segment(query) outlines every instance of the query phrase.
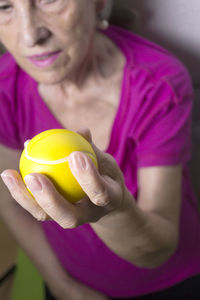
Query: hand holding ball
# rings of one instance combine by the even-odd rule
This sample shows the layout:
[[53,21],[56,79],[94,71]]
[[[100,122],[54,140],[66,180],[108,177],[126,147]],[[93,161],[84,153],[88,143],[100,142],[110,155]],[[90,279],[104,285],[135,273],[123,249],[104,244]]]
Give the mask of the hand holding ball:
[[85,196],[84,192],[70,170],[68,163],[68,155],[75,151],[79,151],[87,153],[97,168],[97,161],[96,156],[89,142],[77,133],[64,129],[52,129],[40,133],[34,137],[27,143],[25,143],[25,147],[21,155],[19,168],[23,179],[27,175],[31,173],[41,173],[47,176],[52,181],[59,192],[68,200],[73,203],[79,200]]

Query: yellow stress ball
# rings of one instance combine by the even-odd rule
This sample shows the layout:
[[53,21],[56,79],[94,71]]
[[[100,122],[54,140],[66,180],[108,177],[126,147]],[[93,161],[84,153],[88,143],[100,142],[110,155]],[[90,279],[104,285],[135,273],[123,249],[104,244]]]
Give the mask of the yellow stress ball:
[[19,168],[23,179],[27,175],[31,173],[40,173],[46,175],[52,181],[59,192],[68,200],[73,203],[79,200],[86,195],[71,172],[68,162],[68,155],[74,151],[80,151],[86,153],[92,160],[97,168],[97,159],[92,147],[87,140],[77,133],[64,129],[52,129],[40,133],[25,143],[25,147],[22,153],[20,160]]

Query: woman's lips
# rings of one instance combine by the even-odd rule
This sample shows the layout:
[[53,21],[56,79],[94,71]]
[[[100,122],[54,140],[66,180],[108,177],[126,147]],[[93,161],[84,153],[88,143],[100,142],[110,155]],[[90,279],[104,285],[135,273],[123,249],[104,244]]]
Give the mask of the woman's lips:
[[61,50],[53,52],[51,52],[38,55],[35,55],[28,58],[30,62],[39,67],[46,67],[50,65],[57,59],[61,52]]

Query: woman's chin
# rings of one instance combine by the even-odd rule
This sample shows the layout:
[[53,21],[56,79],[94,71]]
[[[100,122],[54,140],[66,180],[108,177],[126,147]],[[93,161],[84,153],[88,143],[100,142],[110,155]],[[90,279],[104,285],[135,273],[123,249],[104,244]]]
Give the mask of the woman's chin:
[[65,75],[61,74],[58,73],[60,72],[49,72],[51,73],[45,72],[29,72],[29,75],[38,82],[42,84],[51,85],[58,84],[62,82],[66,77],[66,73]]

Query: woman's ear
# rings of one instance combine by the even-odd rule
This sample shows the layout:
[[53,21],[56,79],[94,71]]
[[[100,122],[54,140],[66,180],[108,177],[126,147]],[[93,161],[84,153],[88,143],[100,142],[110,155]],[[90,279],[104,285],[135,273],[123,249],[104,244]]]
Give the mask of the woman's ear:
[[96,0],[96,8],[97,14],[101,17],[99,18],[108,20],[111,14],[112,9],[113,5],[113,0]]
[[95,0],[95,4],[97,13],[99,13],[104,7],[106,0]]
[[113,0],[97,0],[95,1],[96,3],[96,7],[97,13],[103,13],[104,11],[108,11],[109,7],[113,6],[112,5]]

